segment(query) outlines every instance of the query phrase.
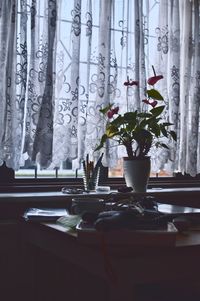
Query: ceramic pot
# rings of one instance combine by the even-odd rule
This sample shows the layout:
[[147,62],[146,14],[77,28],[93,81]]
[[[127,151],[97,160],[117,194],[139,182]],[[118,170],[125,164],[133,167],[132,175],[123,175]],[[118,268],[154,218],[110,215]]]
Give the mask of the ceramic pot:
[[134,192],[146,192],[147,187],[150,174],[151,165],[150,158],[151,157],[147,157],[140,159],[137,158],[132,160],[127,157],[125,157],[123,162],[124,174],[126,184],[128,187],[132,187]]

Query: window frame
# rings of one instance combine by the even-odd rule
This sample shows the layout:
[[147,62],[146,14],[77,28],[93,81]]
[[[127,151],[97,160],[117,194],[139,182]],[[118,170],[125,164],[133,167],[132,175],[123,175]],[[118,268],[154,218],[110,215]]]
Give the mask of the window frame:
[[[64,187],[70,187],[83,188],[83,182],[82,178],[42,178],[16,179],[14,175],[14,170],[6,167],[5,162],[0,168],[0,192],[25,192],[48,191],[60,191]],[[150,178],[148,186],[149,189],[156,188],[156,189],[167,188],[172,188],[195,187],[200,187],[200,173],[196,177],[192,177],[188,175],[183,175],[178,173],[171,177],[155,177]],[[124,178],[120,177],[118,178],[108,177],[108,168],[102,166],[100,177],[100,185],[105,185],[109,186],[113,189],[117,190],[120,186],[124,186],[125,182]]]

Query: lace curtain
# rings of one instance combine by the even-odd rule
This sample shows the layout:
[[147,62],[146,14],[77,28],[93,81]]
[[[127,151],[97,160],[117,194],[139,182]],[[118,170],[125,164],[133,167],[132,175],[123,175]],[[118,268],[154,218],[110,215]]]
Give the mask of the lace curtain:
[[[145,88],[145,79],[152,75],[151,65],[155,66],[157,73],[164,73],[165,81],[161,87],[167,106],[164,118],[171,119],[178,134],[178,145],[170,144],[170,151],[152,150],[152,167],[157,171],[163,168],[194,174],[198,172],[199,152],[199,103],[198,96],[199,52],[198,48],[199,18],[198,1],[163,1],[151,0],[43,0],[2,0],[0,4],[0,75],[0,163],[6,162],[7,166],[17,170],[28,158],[30,162],[38,162],[44,168],[59,167],[62,161],[69,159],[74,161],[78,167],[80,160],[88,154],[98,157],[99,153],[94,153],[95,147],[104,130],[105,123],[98,110],[110,102],[120,106],[120,110],[126,110],[126,100],[128,96],[129,110],[140,109],[141,99]],[[107,147],[104,158],[104,164],[114,166],[118,158],[124,154],[119,148]],[[139,94],[132,86],[127,92],[123,84],[127,77],[141,82]]]
[[[49,166],[52,156],[53,130],[53,123],[55,102],[54,91],[54,61],[55,57],[54,52],[54,46],[56,26],[56,1],[31,1],[2,0],[0,6],[0,36],[1,40],[0,47],[0,108],[1,112],[0,147],[0,156],[1,164],[4,160],[8,166],[16,170],[23,164],[25,159],[30,158],[31,161],[39,160],[41,166]],[[43,6],[41,16],[39,6]]]
[[172,146],[171,156],[173,160],[167,167],[171,170],[189,174],[194,176],[200,172],[200,122],[199,118],[200,108],[200,40],[199,36],[200,30],[200,12],[199,8],[200,2],[197,0],[177,0],[169,1],[165,0],[160,2],[160,19],[159,26],[157,30],[158,38],[158,43],[157,48],[159,55],[158,68],[165,78],[163,89],[164,94],[168,104],[168,114],[172,123],[174,124],[174,129],[177,133],[178,139],[177,144]]

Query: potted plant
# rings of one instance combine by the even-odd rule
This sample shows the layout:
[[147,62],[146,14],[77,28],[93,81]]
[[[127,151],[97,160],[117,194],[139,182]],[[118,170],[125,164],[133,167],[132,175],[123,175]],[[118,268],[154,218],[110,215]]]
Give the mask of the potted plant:
[[[128,112],[128,105],[127,110],[124,114],[119,114],[119,107],[114,107],[114,104],[110,104],[101,110],[100,111],[106,119],[106,125],[105,132],[101,138],[99,145],[97,146],[95,150],[100,150],[105,144],[108,139],[115,140],[117,145],[124,145],[128,156],[124,158],[124,175],[127,186],[131,186],[136,192],[145,192],[150,174],[150,159],[148,153],[152,146],[168,148],[168,146],[159,139],[163,137],[171,138],[176,141],[176,133],[169,128],[173,123],[163,121],[161,116],[165,108],[164,100],[159,91],[155,89],[155,85],[159,80],[163,79],[163,75],[156,75],[155,71],[153,66],[154,76],[147,79],[147,83],[150,88],[146,89],[145,97],[142,101],[145,109]],[[137,88],[139,84],[137,81],[128,80],[124,84],[127,88],[134,85]]]

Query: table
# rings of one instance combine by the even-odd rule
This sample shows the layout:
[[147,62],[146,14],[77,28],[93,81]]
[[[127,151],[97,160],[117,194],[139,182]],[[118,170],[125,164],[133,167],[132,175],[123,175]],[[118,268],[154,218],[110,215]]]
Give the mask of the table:
[[191,232],[183,234],[178,234],[175,246],[167,247],[148,247],[144,248],[138,247],[132,247],[124,249],[123,247],[113,248],[108,248],[109,264],[111,268],[109,274],[105,268],[105,257],[103,256],[101,247],[90,246],[79,243],[75,234],[69,234],[64,227],[53,223],[37,223],[29,222],[23,224],[23,234],[26,241],[35,246],[51,252],[57,256],[78,266],[82,269],[101,279],[107,284],[108,290],[108,295],[106,300],[111,301],[130,301],[137,300],[134,288],[140,284],[145,284],[171,282],[191,281],[192,279],[197,280],[199,276],[200,266],[200,231]]

